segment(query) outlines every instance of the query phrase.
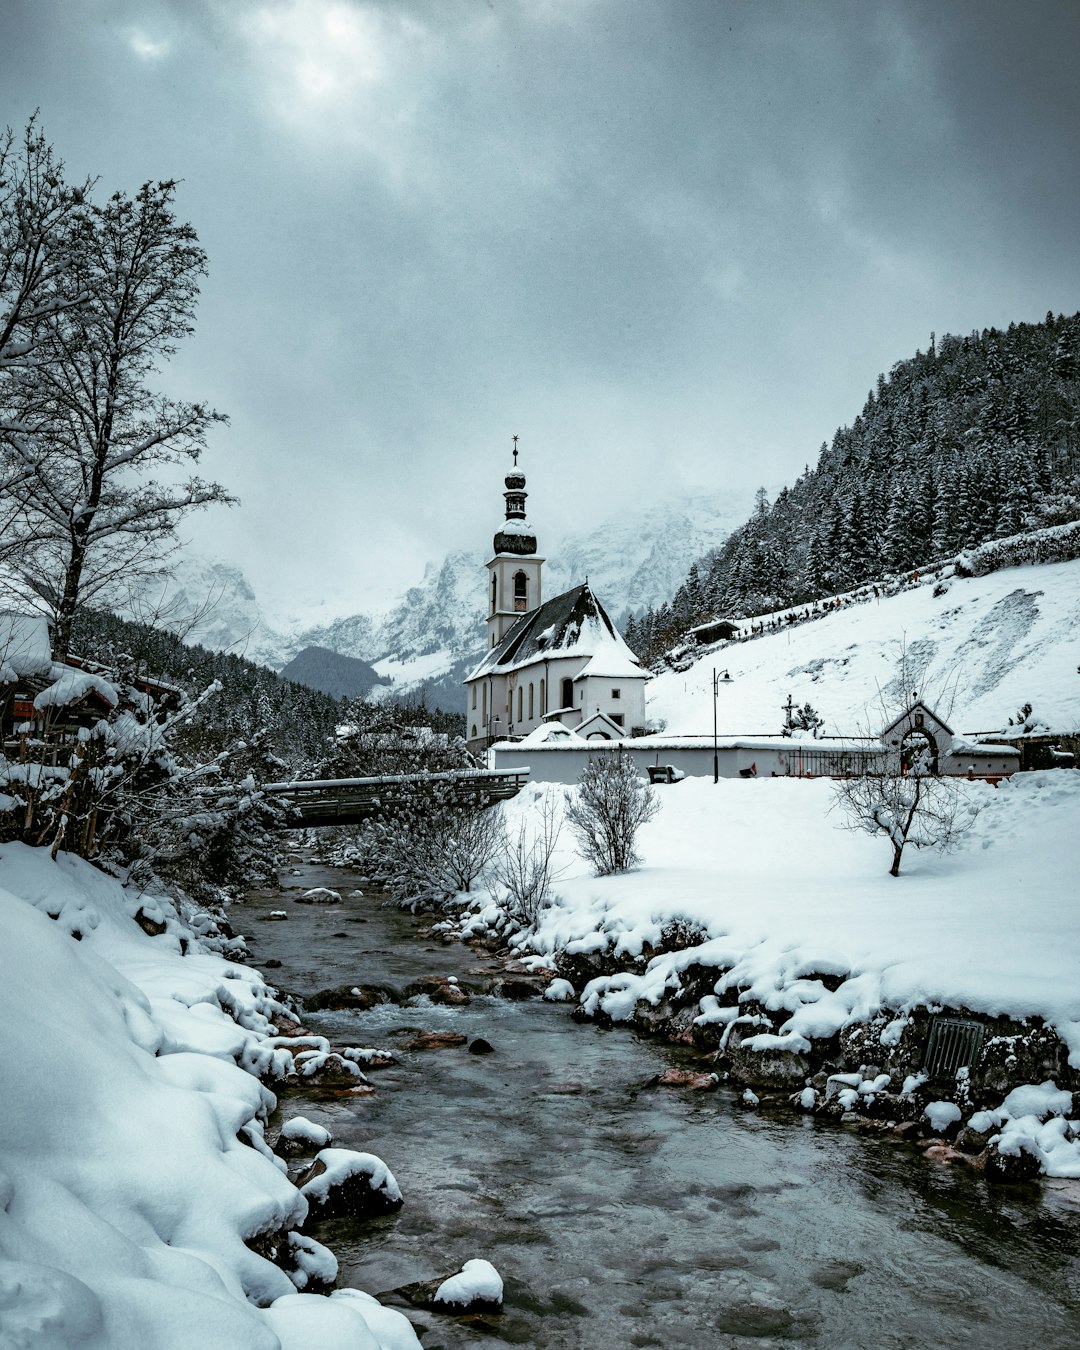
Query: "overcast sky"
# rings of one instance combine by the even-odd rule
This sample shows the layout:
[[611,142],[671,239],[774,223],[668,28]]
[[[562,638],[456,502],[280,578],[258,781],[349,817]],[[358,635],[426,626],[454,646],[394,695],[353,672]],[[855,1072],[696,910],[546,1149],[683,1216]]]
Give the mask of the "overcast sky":
[[498,521],[511,434],[519,434],[539,534],[670,493],[728,485],[744,489],[791,480],[839,425],[852,421],[878,373],[939,336],[1080,309],[1080,6],[1073,0],[929,0],[925,3],[712,0],[1,0],[0,121],[19,127],[34,108],[73,176],[100,174],[103,189],[135,189],[145,178],[182,178],[177,209],[194,224],[211,260],[195,333],[171,367],[168,386],[230,413],[231,428],[216,430],[203,468],[242,498],[242,507],[205,516],[189,530],[200,550],[240,562],[271,609],[325,601],[354,610],[417,581],[424,563],[452,548],[484,546]]

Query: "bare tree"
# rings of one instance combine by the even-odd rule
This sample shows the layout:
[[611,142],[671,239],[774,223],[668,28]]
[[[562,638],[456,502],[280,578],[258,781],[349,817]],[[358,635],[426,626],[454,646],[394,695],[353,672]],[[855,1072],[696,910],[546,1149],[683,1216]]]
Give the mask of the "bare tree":
[[38,127],[35,114],[19,138],[9,127],[0,136],[0,560],[15,551],[18,542],[12,527],[20,514],[16,491],[27,482],[47,448],[31,437],[29,424],[9,404],[8,395],[13,377],[30,371],[45,358],[41,350],[47,334],[47,320],[83,303],[86,297],[73,277],[86,230],[86,203],[93,184],[89,178],[78,186],[65,183],[62,161],[58,160]]
[[502,850],[496,858],[493,869],[496,879],[507,891],[507,909],[512,917],[530,926],[534,923],[547,902],[555,879],[554,855],[561,832],[561,822],[559,804],[554,796],[549,793],[544,796],[538,811],[525,813],[515,835],[507,832]]
[[[66,656],[75,610],[127,577],[156,570],[173,543],[175,524],[190,509],[232,500],[220,485],[193,477],[178,481],[177,468],[199,460],[210,427],[226,419],[202,403],[179,402],[153,392],[148,385],[160,362],[174,354],[178,341],[192,332],[199,280],[206,273],[206,256],[191,225],[178,222],[173,211],[175,182],[146,183],[133,198],[116,192],[104,206],[89,207],[74,263],[57,282],[64,304],[39,316],[34,327],[38,360],[14,374],[8,393],[18,426],[34,453],[20,456],[18,442],[11,445],[27,476],[7,493],[18,509],[8,528],[14,550],[15,585],[23,599],[52,615],[57,658]],[[151,476],[164,470],[166,482]]]
[[[924,731],[914,724],[893,750],[883,745],[878,755],[863,757],[856,772],[835,782],[833,804],[841,809],[846,829],[887,837],[893,853],[888,874],[898,876],[905,847],[946,852],[952,849],[977,816],[979,810],[963,780],[942,774],[936,745]],[[911,665],[907,648],[903,648],[898,675],[880,698],[883,726],[890,727],[916,702],[914,690],[907,703],[907,691],[911,689]],[[948,690],[942,696],[951,710],[952,694]],[[873,732],[866,726],[867,739],[873,739]]]
[[566,817],[577,838],[583,856],[598,876],[631,870],[640,860],[634,847],[638,829],[655,815],[659,805],[653,790],[638,774],[631,758],[619,749],[615,752],[591,756],[582,772],[577,789],[567,794]]
[[877,772],[869,768],[857,776],[839,780],[835,787],[835,799],[843,811],[847,829],[886,835],[893,850],[889,875],[898,876],[905,846],[948,852],[977,816],[977,805],[964,797],[964,781],[932,771],[927,751],[919,750],[907,766],[882,764]]

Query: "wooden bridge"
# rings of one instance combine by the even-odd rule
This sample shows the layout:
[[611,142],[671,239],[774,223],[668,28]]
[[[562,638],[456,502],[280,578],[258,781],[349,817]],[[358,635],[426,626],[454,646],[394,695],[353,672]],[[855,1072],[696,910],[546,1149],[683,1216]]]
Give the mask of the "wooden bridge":
[[449,782],[451,799],[480,801],[485,805],[510,798],[519,792],[530,771],[528,766],[510,770],[468,770],[331,780],[300,780],[262,785],[262,793],[284,797],[290,810],[290,825],[302,827],[357,824],[386,813],[409,785],[439,782]]

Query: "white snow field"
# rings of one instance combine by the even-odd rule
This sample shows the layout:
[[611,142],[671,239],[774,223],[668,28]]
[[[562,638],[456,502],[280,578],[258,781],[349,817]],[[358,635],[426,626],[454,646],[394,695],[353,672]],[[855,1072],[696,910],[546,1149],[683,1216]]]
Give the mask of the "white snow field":
[[[308,1206],[263,1141],[263,1125],[275,1099],[251,1072],[276,1056],[270,1017],[279,1007],[257,973],[200,947],[169,902],[131,893],[79,860],[9,843],[0,847],[0,1023],[4,1045],[4,1083],[0,1095],[0,1345],[6,1350],[116,1350],[120,1346],[150,1350],[406,1350],[419,1344],[406,1317],[353,1290],[324,1297],[299,1293],[288,1275],[244,1246],[244,1237],[299,1227]],[[300,1236],[301,1266],[337,1271],[331,1253]],[[140,907],[167,931],[148,937],[132,918]]]
[[[709,649],[690,670],[665,672],[647,685],[647,706],[650,720],[665,719],[667,734],[708,735],[712,730],[712,670],[728,670],[732,681],[720,683],[716,705],[720,736],[778,734],[783,720],[781,709],[789,694],[800,705],[809,701],[825,721],[825,735],[857,735],[883,726],[881,694],[896,713],[913,686],[958,734],[1002,730],[1026,703],[1031,703],[1033,718],[1059,733],[1080,728],[1080,565],[1079,561],[1015,567],[972,578],[948,577],[946,593],[935,596],[929,583],[889,597],[839,608],[811,621]],[[899,683],[901,657],[906,647],[908,679],[918,686]]]

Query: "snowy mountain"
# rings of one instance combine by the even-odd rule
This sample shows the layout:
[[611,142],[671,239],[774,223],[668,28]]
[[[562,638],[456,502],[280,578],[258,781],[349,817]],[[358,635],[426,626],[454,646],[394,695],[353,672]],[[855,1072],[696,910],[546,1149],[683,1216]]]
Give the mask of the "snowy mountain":
[[[425,691],[437,703],[453,708],[461,700],[461,680],[484,650],[485,561],[491,555],[486,540],[480,550],[455,552],[425,568],[422,578],[381,616],[361,612],[325,624],[306,626],[300,621],[285,631],[271,623],[242,572],[229,564],[194,558],[176,568],[167,592],[166,626],[198,612],[209,596],[215,603],[192,628],[188,639],[216,649],[229,648],[280,670],[307,647],[318,647],[366,662],[391,683],[375,690],[395,695]],[[540,542],[544,557],[543,594],[551,598],[587,578],[614,619],[620,623],[627,614],[667,600],[691,563],[722,543],[728,532],[745,518],[748,504],[743,495],[724,491],[660,502],[556,539],[541,532]]]
[[1042,565],[1013,567],[976,577],[953,577],[935,586],[933,579],[898,594],[836,609],[816,619],[706,649],[698,660],[657,676],[646,689],[650,720],[664,720],[668,733],[710,735],[713,725],[712,669],[730,673],[717,689],[718,723],[721,736],[779,733],[788,696],[799,706],[807,702],[823,717],[826,736],[878,732],[886,723],[885,709],[899,712],[913,689],[959,733],[1002,732],[1018,719],[1058,734],[1080,730],[1080,560]]

